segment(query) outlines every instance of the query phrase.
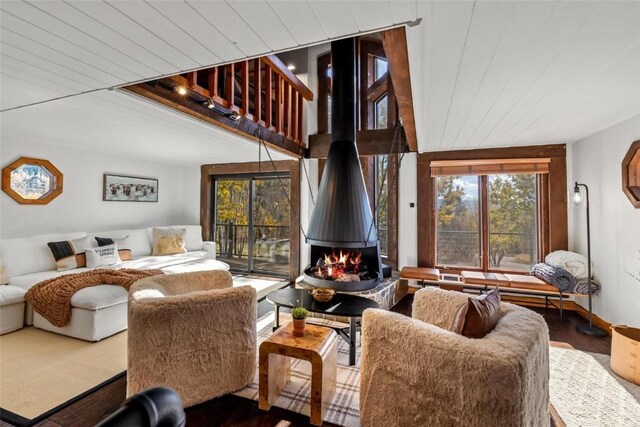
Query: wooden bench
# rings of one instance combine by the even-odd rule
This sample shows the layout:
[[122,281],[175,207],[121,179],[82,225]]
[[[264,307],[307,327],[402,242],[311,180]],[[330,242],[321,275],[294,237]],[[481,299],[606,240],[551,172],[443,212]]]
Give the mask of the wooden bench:
[[[563,322],[563,308],[564,301],[567,297],[580,296],[581,294],[562,292],[557,288],[533,276],[521,274],[508,274],[472,271],[461,271],[460,275],[442,274],[437,268],[405,267],[401,271],[400,277],[404,279],[418,281],[421,286],[438,286],[444,289],[461,291],[468,290],[474,290],[483,293],[488,291],[496,286],[500,288],[500,293],[512,294],[545,298],[545,311],[550,304],[560,310],[560,321]],[[558,306],[549,298],[555,298],[559,300]]]

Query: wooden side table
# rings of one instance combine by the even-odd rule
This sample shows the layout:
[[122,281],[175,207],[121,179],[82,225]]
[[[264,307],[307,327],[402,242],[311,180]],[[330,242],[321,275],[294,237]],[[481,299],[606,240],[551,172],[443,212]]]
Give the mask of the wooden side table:
[[290,357],[311,362],[312,372],[310,412],[310,422],[314,425],[321,425],[335,392],[337,372],[337,361],[338,335],[330,328],[307,324],[305,337],[293,337],[293,324],[290,322],[284,325],[260,345],[259,352],[259,408],[268,411],[290,379]]

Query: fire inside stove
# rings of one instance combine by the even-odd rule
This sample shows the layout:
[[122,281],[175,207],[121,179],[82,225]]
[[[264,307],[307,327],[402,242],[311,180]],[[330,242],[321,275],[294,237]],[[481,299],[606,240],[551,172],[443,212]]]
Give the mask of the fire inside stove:
[[324,256],[318,259],[315,266],[311,268],[311,275],[315,278],[340,282],[356,282],[370,280],[374,278],[369,272],[367,264],[363,261],[361,252],[340,250],[334,251],[329,254],[325,253]]

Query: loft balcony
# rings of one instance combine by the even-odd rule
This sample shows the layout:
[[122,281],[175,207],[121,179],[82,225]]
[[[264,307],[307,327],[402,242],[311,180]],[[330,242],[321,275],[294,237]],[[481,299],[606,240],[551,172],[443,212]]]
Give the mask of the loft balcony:
[[286,66],[280,59],[273,55],[262,57],[185,73],[124,87],[127,90],[170,107],[217,126],[221,127],[257,141],[259,133],[267,144],[281,151],[298,156],[303,156],[306,148],[306,143],[303,130],[304,102],[313,100],[313,94]]

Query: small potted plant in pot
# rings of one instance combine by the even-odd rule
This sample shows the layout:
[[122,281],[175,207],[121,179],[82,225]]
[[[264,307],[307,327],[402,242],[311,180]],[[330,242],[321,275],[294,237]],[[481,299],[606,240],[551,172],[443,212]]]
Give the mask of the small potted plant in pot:
[[294,307],[291,312],[293,320],[293,335],[297,337],[304,336],[305,332],[306,322],[306,318],[308,315],[308,310],[302,307]]

